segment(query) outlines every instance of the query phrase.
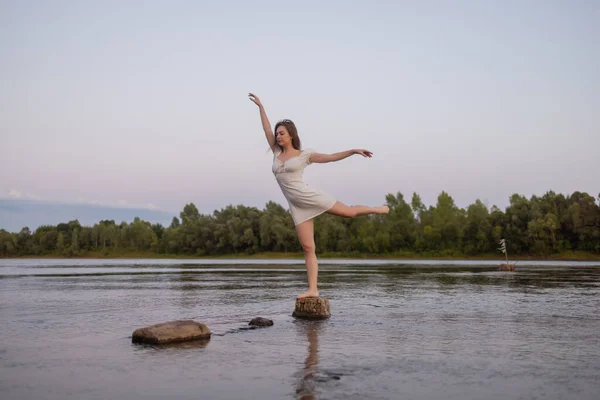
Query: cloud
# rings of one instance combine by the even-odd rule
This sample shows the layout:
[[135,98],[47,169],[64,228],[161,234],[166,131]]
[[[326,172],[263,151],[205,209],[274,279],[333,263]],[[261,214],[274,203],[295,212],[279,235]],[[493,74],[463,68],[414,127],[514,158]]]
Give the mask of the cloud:
[[7,196],[8,198],[19,199],[23,199],[40,200],[40,198],[30,193],[23,193],[22,191],[13,188],[9,191]]
[[15,189],[9,190],[8,197],[17,198],[23,198],[23,194],[19,191]]
[[108,201],[104,202],[96,200],[92,200],[81,197],[76,199],[76,203],[110,207],[119,208],[145,209],[160,211],[160,208],[152,203],[138,204],[130,203],[126,200],[121,199],[116,201]]
[[78,197],[75,202],[78,203],[96,205],[101,203],[97,200],[89,200],[82,197]]
[[[162,211],[159,207],[152,203],[139,204],[131,203],[126,200],[120,199],[116,201],[100,201],[96,199],[90,199],[82,197],[78,197],[74,202],[76,204],[80,204],[111,207],[116,208],[138,209],[142,209],[156,211]],[[40,197],[14,188],[9,191],[7,195],[0,195],[0,198],[16,199],[23,200],[36,200],[41,201]],[[54,199],[55,200],[46,199],[45,202],[65,204],[69,204],[69,201]]]

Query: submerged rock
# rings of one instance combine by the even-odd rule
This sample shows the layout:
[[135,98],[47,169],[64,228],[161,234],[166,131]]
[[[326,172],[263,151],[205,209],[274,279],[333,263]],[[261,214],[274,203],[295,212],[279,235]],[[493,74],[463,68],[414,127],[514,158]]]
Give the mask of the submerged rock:
[[295,309],[292,315],[295,317],[305,319],[325,319],[331,317],[330,307],[328,299],[318,297],[305,297],[307,298],[296,299]]
[[211,335],[210,329],[204,324],[189,320],[176,320],[157,324],[135,330],[132,335],[132,342],[135,343],[161,344],[188,341],[200,339],[208,339]]
[[251,320],[248,325],[253,326],[260,327],[271,326],[273,325],[273,321],[269,319],[261,317],[256,317]]

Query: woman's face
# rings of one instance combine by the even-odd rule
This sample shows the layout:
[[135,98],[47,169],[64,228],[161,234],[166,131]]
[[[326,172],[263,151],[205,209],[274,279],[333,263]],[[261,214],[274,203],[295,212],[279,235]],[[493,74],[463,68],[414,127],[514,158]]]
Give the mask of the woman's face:
[[277,129],[275,133],[277,143],[281,146],[284,147],[290,144],[291,144],[292,139],[286,127],[282,125],[277,128]]

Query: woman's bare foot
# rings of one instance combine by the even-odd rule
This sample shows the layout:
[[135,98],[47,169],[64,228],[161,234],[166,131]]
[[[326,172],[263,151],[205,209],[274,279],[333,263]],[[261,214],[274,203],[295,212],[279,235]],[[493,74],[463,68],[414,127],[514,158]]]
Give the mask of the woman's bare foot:
[[298,299],[302,298],[311,297],[319,297],[319,292],[317,291],[313,291],[309,290],[297,296]]

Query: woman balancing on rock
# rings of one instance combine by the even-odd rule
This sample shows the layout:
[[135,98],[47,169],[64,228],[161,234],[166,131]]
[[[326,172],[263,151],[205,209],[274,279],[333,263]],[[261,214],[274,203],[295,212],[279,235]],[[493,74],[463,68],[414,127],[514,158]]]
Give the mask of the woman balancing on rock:
[[273,160],[272,171],[288,203],[292,218],[301,244],[304,252],[308,281],[308,291],[298,295],[298,298],[311,297],[319,297],[317,286],[318,264],[315,252],[313,218],[325,212],[335,215],[348,218],[370,214],[387,214],[389,210],[388,206],[371,207],[358,205],[354,206],[345,205],[323,191],[311,188],[303,182],[303,169],[311,163],[326,163],[339,161],[355,154],[370,158],[373,153],[363,149],[354,149],[331,154],[318,153],[311,149],[301,150],[301,145],[297,130],[293,122],[288,119],[284,119],[276,124],[274,134],[262,103],[258,97],[251,93],[248,98],[259,107],[262,124],[269,145],[274,154]]

